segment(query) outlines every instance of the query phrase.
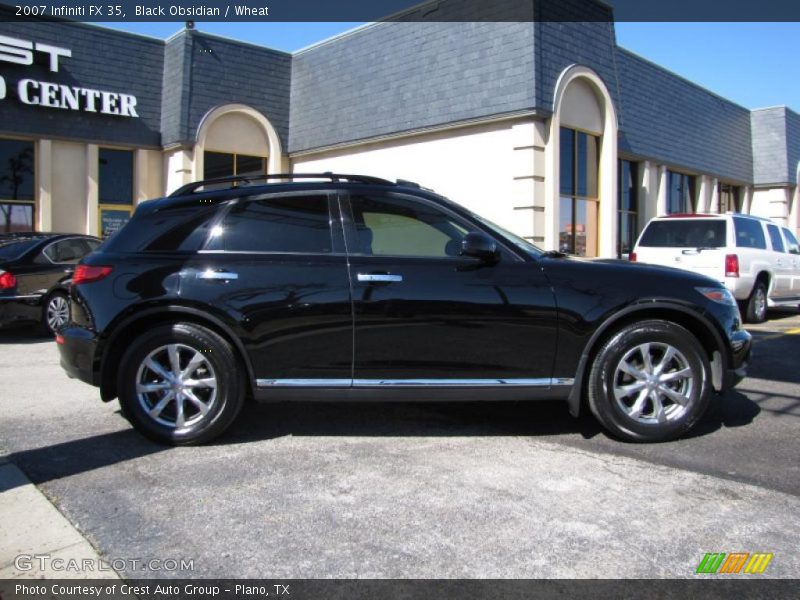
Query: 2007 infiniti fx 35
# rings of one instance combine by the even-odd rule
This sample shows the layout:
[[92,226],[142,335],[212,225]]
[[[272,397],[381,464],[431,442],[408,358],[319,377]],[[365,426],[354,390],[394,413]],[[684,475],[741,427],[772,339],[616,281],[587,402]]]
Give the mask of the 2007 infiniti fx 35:
[[690,272],[613,260],[583,260],[541,250],[442,197],[410,183],[328,173],[258,177],[260,185],[245,177],[190,183],[166,198],[140,204],[130,223],[79,264],[73,277],[71,322],[57,336],[66,373],[98,387],[105,402],[118,397],[125,416],[144,435],[171,444],[201,443],[221,434],[234,421],[247,396],[258,399],[435,400],[517,400],[564,399],[575,416],[586,406],[612,435],[631,441],[663,441],[683,435],[700,419],[713,394],[734,386],[744,374],[752,344],[733,297],[720,282]]

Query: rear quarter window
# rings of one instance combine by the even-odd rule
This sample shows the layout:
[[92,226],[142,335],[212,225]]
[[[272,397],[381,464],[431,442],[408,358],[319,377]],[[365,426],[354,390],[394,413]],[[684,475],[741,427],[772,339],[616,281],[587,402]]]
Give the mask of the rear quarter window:
[[106,252],[195,252],[200,249],[208,235],[211,224],[221,205],[200,204],[199,200],[197,204],[168,207],[151,213],[137,214],[120,230],[103,244],[102,250]]
[[755,220],[733,217],[736,240],[736,247],[766,249],[766,240],[761,222]]
[[768,225],[767,228],[771,243],[772,249],[777,252],[785,252],[785,248],[783,242],[780,232],[777,226],[773,225]]
[[713,248],[725,247],[726,243],[727,222],[720,219],[676,219],[668,220],[651,221],[642,235],[639,245],[644,247]]

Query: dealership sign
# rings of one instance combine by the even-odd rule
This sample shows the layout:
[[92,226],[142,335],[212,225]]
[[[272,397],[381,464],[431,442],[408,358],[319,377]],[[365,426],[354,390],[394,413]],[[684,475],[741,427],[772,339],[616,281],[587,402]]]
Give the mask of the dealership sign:
[[[9,93],[9,88],[15,89],[18,100],[26,105],[136,118],[138,115],[136,110],[137,100],[135,96],[122,93],[68,85],[28,78],[21,79],[13,85],[7,83],[4,77],[0,74],[0,100],[4,100]],[[72,56],[71,50],[47,44],[0,35],[0,62],[31,66],[37,57],[46,57],[51,72],[58,72],[61,60]]]

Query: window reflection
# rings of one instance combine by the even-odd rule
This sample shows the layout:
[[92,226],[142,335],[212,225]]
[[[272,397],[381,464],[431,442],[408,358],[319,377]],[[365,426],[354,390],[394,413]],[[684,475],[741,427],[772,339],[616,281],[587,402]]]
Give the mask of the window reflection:
[[561,192],[559,226],[559,251],[582,256],[598,256],[598,184],[599,162],[599,137],[587,133],[566,128],[561,128],[560,137],[560,186]]
[[0,140],[0,232],[32,231],[34,226],[34,209],[35,189],[34,166],[34,147],[32,142],[17,140]]

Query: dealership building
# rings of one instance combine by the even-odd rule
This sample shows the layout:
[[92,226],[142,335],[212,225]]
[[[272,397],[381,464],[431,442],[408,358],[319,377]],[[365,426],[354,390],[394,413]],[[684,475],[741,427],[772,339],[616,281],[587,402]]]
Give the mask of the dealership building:
[[417,181],[547,249],[560,249],[588,256],[617,256],[628,252],[638,232],[651,217],[673,213],[742,211],[767,217],[799,230],[800,115],[785,107],[748,110],[618,46],[610,6],[594,0],[571,0],[572,20],[529,22],[385,22],[366,25],[294,53],[222,38],[187,27],[165,41],[89,25],[54,21],[0,22],[0,231],[31,229],[108,234],[124,223],[138,202],[167,194],[189,181],[238,174],[335,171]]

